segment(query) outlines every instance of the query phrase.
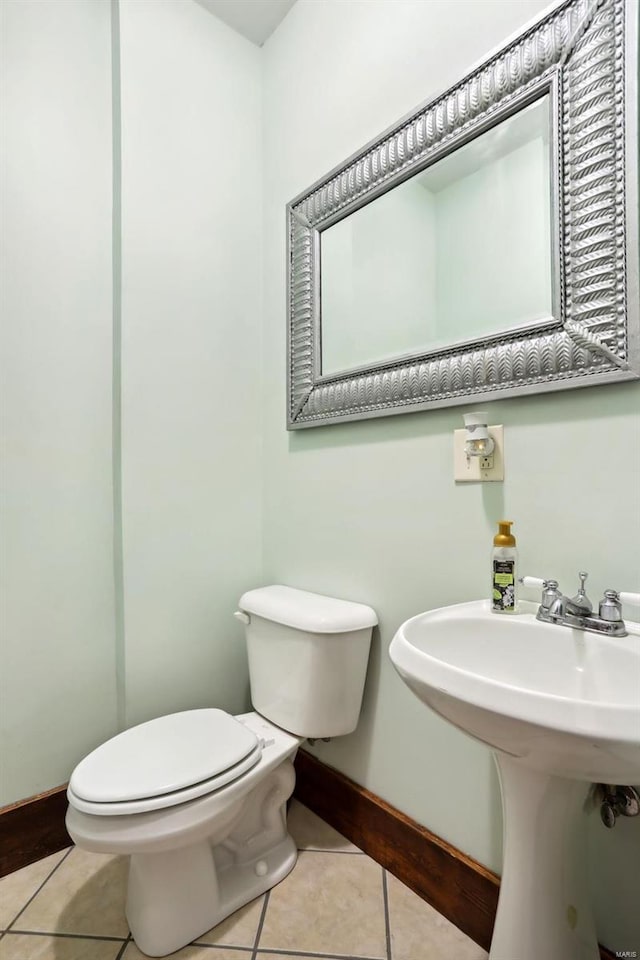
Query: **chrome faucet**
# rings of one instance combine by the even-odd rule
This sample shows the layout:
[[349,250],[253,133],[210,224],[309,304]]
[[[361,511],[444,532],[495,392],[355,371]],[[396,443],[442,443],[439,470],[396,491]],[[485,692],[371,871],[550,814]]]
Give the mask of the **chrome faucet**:
[[568,613],[573,616],[586,617],[591,616],[593,609],[593,605],[586,595],[585,588],[585,582],[588,576],[586,572],[579,572],[580,586],[576,595],[570,599],[563,596],[557,588],[557,581],[551,581],[556,585],[557,595],[548,610],[548,615],[551,620],[561,620],[565,618]]
[[585,591],[585,582],[588,576],[587,572],[579,572],[580,586],[575,596],[568,598],[559,589],[558,581],[552,579],[540,581],[536,578],[526,577],[519,578],[519,582],[526,586],[542,586],[543,590],[536,618],[541,621],[608,636],[619,637],[627,636],[627,632],[622,615],[622,600],[637,604],[640,599],[637,594],[622,594],[608,588],[599,604],[597,615],[593,613],[593,606]]

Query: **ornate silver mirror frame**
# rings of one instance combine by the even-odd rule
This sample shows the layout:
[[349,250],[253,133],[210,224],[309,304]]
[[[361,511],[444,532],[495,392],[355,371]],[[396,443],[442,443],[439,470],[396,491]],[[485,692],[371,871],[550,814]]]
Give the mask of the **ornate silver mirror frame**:
[[[637,88],[638,0],[566,0],[435,100],[430,100],[288,204],[288,429],[293,429],[524,394],[640,378],[640,319],[638,309],[638,243]],[[554,318],[533,330],[516,330],[419,355],[406,356],[326,377],[321,370],[320,232],[546,93],[551,100],[555,160],[552,170],[556,227]]]

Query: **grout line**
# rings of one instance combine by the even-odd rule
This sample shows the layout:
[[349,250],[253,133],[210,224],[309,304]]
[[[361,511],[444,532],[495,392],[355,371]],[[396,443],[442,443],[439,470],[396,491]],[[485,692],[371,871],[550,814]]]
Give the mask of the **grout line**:
[[6,932],[11,932],[11,929],[22,914],[42,889],[51,877],[58,869],[71,853],[74,847],[70,847],[65,854],[53,868],[24,905],[18,912],[11,923],[8,926]]
[[389,903],[387,879],[387,871],[382,867],[382,880],[383,894],[384,910],[385,928],[387,955],[387,960],[392,960],[391,943],[391,935],[390,920]]
[[217,950],[234,951],[247,953],[248,955],[252,955],[254,947],[252,946],[241,946],[230,944],[219,944],[208,943],[199,939],[195,939],[188,944],[188,946],[194,946]]
[[259,920],[251,956],[251,960],[256,960],[258,945],[262,932],[270,897],[271,889],[269,889],[266,893],[261,914]]
[[362,850],[337,850],[321,848],[307,847],[297,847],[299,853],[317,853],[336,854],[350,856],[367,856]]
[[[64,939],[74,939],[123,943],[123,938],[119,937],[100,935],[69,933],[64,933],[53,931],[43,931],[23,929],[12,929],[5,932],[9,935],[50,937]],[[125,945],[129,941],[124,941]]]
[[217,944],[211,944],[201,943],[198,941],[193,941],[193,945],[213,951],[226,951],[224,952],[234,951],[250,960],[253,955],[253,948],[249,947],[240,947],[235,945]]
[[229,944],[211,944],[198,940],[194,940],[187,946],[196,946],[199,948],[205,948],[210,950],[227,951],[234,951],[247,956],[250,960],[253,955],[253,947],[249,946],[241,946]]
[[307,952],[303,952],[292,949],[284,949],[266,948],[262,947],[259,952],[264,953],[277,958],[279,956],[290,956],[304,958],[313,958],[313,960],[382,960],[382,957],[375,957],[358,956],[350,954],[342,954]]
[[122,958],[128,945],[132,940],[131,933],[129,933],[127,940],[123,944],[115,959],[116,960],[122,960]]

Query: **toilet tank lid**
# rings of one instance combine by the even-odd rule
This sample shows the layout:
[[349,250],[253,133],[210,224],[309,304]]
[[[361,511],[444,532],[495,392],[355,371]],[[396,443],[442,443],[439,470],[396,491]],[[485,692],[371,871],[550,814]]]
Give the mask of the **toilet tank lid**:
[[330,597],[281,585],[272,585],[245,592],[240,599],[239,606],[242,611],[292,628],[315,633],[341,633],[375,626],[378,622],[377,614],[369,605]]

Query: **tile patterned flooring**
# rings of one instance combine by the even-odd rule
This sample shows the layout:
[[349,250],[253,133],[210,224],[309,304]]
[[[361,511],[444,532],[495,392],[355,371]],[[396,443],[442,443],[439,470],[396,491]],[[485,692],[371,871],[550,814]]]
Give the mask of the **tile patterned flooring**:
[[[240,910],[190,945],[171,955],[178,960],[370,960],[483,960],[488,954],[380,866],[295,800],[289,812],[289,829],[301,852],[293,872],[273,889]],[[145,960],[131,939],[124,914],[126,858],[92,854],[70,847],[0,880],[0,960]]]

